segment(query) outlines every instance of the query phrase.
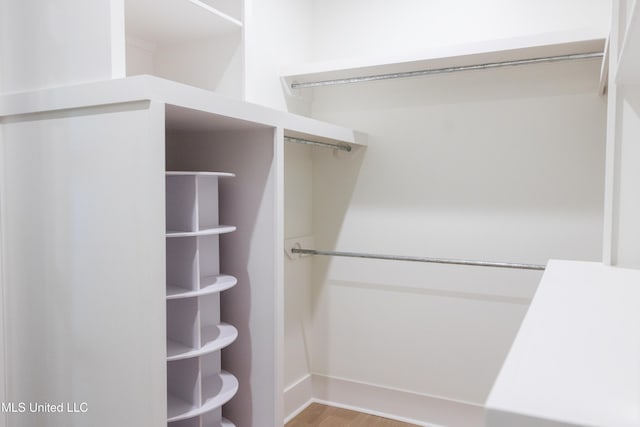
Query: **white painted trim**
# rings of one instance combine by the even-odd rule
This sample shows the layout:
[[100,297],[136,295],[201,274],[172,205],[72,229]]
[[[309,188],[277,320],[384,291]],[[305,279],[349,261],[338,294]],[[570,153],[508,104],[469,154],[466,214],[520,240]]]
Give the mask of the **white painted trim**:
[[284,389],[284,404],[285,424],[288,422],[301,412],[313,401],[312,388],[312,374],[308,374]]
[[[307,407],[311,403],[315,402],[374,415],[427,427],[455,426],[460,427],[476,427],[484,424],[484,407],[478,404],[415,393],[408,391],[384,387],[345,379],[313,374],[302,378],[297,382],[289,386],[285,391],[286,413],[286,420],[289,421]],[[311,385],[311,395],[309,399],[308,390]]]
[[[2,171],[4,171],[4,146],[2,132],[2,124],[0,124],[0,218],[0,402],[6,402],[8,394],[7,392],[6,365],[6,351],[5,340],[6,332],[5,327],[6,323],[5,318],[6,314],[5,303],[6,264],[4,256],[7,253],[3,236],[4,224],[4,175]],[[8,414],[2,413],[0,416],[0,427],[5,427],[8,425],[7,418]]]
[[608,40],[609,68],[608,77],[607,118],[605,152],[604,200],[603,237],[603,252],[602,256],[604,265],[615,265],[617,261],[617,223],[616,219],[617,211],[616,206],[618,202],[617,191],[617,137],[618,117],[616,113],[618,109],[618,91],[615,77],[617,73],[617,64],[619,45],[617,26],[620,12],[619,2],[614,1],[612,13],[612,30]]
[[110,0],[110,15],[111,37],[110,41],[111,59],[111,79],[124,78],[126,75],[126,59],[125,36],[125,9],[124,0]]
[[[278,127],[274,130],[273,149],[273,171],[275,178],[274,228],[275,232],[275,258],[276,262],[275,275],[274,303],[275,319],[275,352],[274,356],[275,362],[274,372],[275,378],[275,390],[282,390],[284,386],[284,340],[285,330],[284,307],[284,236],[284,128]],[[284,410],[284,396],[276,392],[275,426],[283,425],[285,415]]]

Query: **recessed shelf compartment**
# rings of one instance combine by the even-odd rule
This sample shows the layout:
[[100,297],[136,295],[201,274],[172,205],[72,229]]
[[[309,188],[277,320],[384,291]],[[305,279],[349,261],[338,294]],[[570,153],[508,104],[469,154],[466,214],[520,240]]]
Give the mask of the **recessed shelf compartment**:
[[210,276],[201,277],[199,289],[195,290],[187,290],[178,286],[167,286],[166,294],[168,299],[188,298],[211,293],[221,292],[230,288],[237,284],[237,280],[235,277],[227,275],[214,275]]
[[218,180],[222,177],[233,177],[233,174],[217,172],[189,172],[174,171],[166,173],[166,221],[167,237],[179,237],[226,233],[234,231],[236,227],[219,225],[218,202]]
[[201,381],[202,377],[198,358],[191,358],[167,363],[168,404],[167,411],[168,421],[176,421],[193,417],[203,412],[198,412],[202,407]]
[[125,23],[127,34],[140,38],[152,43],[161,44],[177,43],[205,38],[239,30],[242,26],[239,16],[233,17],[215,7],[215,2],[208,0],[204,1],[194,0],[125,0]]
[[150,74],[234,97],[240,99],[244,72],[241,59],[244,48],[242,29],[243,2],[227,0],[125,0],[126,76]]
[[180,421],[199,416],[220,407],[231,399],[237,392],[239,383],[236,378],[231,374],[222,370],[219,374],[210,375],[204,378],[202,382],[202,396],[203,404],[199,406],[194,405],[178,396],[170,394],[168,396],[168,422]]
[[227,289],[236,284],[236,279],[230,276],[220,275],[219,254],[219,236],[216,234],[196,236],[187,236],[183,238],[166,238],[167,266],[167,299],[173,299],[201,295]]
[[171,361],[200,356],[209,353],[220,350],[234,342],[238,335],[237,329],[229,324],[221,323],[218,325],[204,327],[202,331],[202,335],[201,339],[202,345],[199,349],[191,348],[177,342],[168,340],[167,343],[167,360]]

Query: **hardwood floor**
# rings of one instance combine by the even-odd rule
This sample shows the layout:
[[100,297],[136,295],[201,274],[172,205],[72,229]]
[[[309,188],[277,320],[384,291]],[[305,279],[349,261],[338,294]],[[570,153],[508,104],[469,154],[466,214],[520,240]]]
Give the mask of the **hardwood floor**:
[[396,421],[385,418],[369,415],[349,410],[327,406],[316,403],[313,403],[292,420],[287,423],[285,427],[418,427],[412,424]]

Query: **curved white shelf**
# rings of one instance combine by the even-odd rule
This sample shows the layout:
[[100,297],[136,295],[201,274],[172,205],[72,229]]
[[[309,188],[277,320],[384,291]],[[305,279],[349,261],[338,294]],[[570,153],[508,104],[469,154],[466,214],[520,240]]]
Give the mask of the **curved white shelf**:
[[215,276],[205,276],[200,279],[200,288],[196,290],[189,290],[173,285],[168,285],[166,289],[166,299],[174,299],[187,298],[214,293],[221,292],[230,288],[237,284],[237,280],[235,277],[228,275],[219,275]]
[[167,340],[167,361],[174,361],[198,356],[216,351],[224,348],[234,342],[238,335],[237,329],[231,325],[224,323],[218,324],[220,325],[203,327],[202,335],[205,342],[199,349],[192,348],[171,340]]
[[186,402],[181,399],[169,394],[167,402],[168,412],[168,422],[177,421],[194,417],[218,408],[230,400],[236,393],[238,389],[238,381],[233,375],[223,370],[220,374],[213,375],[203,378],[203,404],[198,407]]
[[240,30],[243,25],[241,21],[202,1],[196,0],[125,0],[125,25],[127,34],[154,44],[170,44],[210,37]]
[[236,230],[236,226],[222,225],[214,227],[196,231],[183,231],[167,230],[166,235],[167,238],[200,236],[224,234],[232,232]]
[[281,75],[289,86],[293,83],[306,83],[366,76],[475,65],[574,54],[603,52],[606,35],[597,30],[585,29],[585,30],[540,34],[531,36],[436,47],[417,52],[411,52],[375,58],[353,58],[288,66],[281,69]]
[[206,176],[229,177],[235,177],[235,174],[231,173],[223,172],[219,172],[197,171],[167,171],[164,173],[168,176]]

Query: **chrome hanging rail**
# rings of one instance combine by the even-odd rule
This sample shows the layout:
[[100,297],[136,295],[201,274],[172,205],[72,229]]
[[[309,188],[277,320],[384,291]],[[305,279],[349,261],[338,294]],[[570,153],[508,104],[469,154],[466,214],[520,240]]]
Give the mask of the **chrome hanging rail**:
[[337,149],[348,152],[352,150],[351,146],[345,143],[331,143],[319,141],[315,141],[293,137],[285,136],[284,139],[288,141],[301,144],[321,146],[327,148]]
[[364,76],[318,81],[294,83],[290,85],[292,89],[309,88],[322,86],[346,84],[382,80],[412,77],[455,72],[488,69],[531,64],[597,58],[603,58],[604,52],[592,52],[590,53],[571,54],[516,60],[487,63],[472,65],[454,66],[441,68],[402,72]]
[[452,259],[406,256],[372,254],[351,252],[329,251],[316,250],[299,248],[292,248],[290,252],[299,254],[332,256],[358,258],[405,261],[430,263],[447,264],[474,266],[530,270],[545,270],[546,266],[537,264],[512,263],[500,262],[493,262],[469,260]]

